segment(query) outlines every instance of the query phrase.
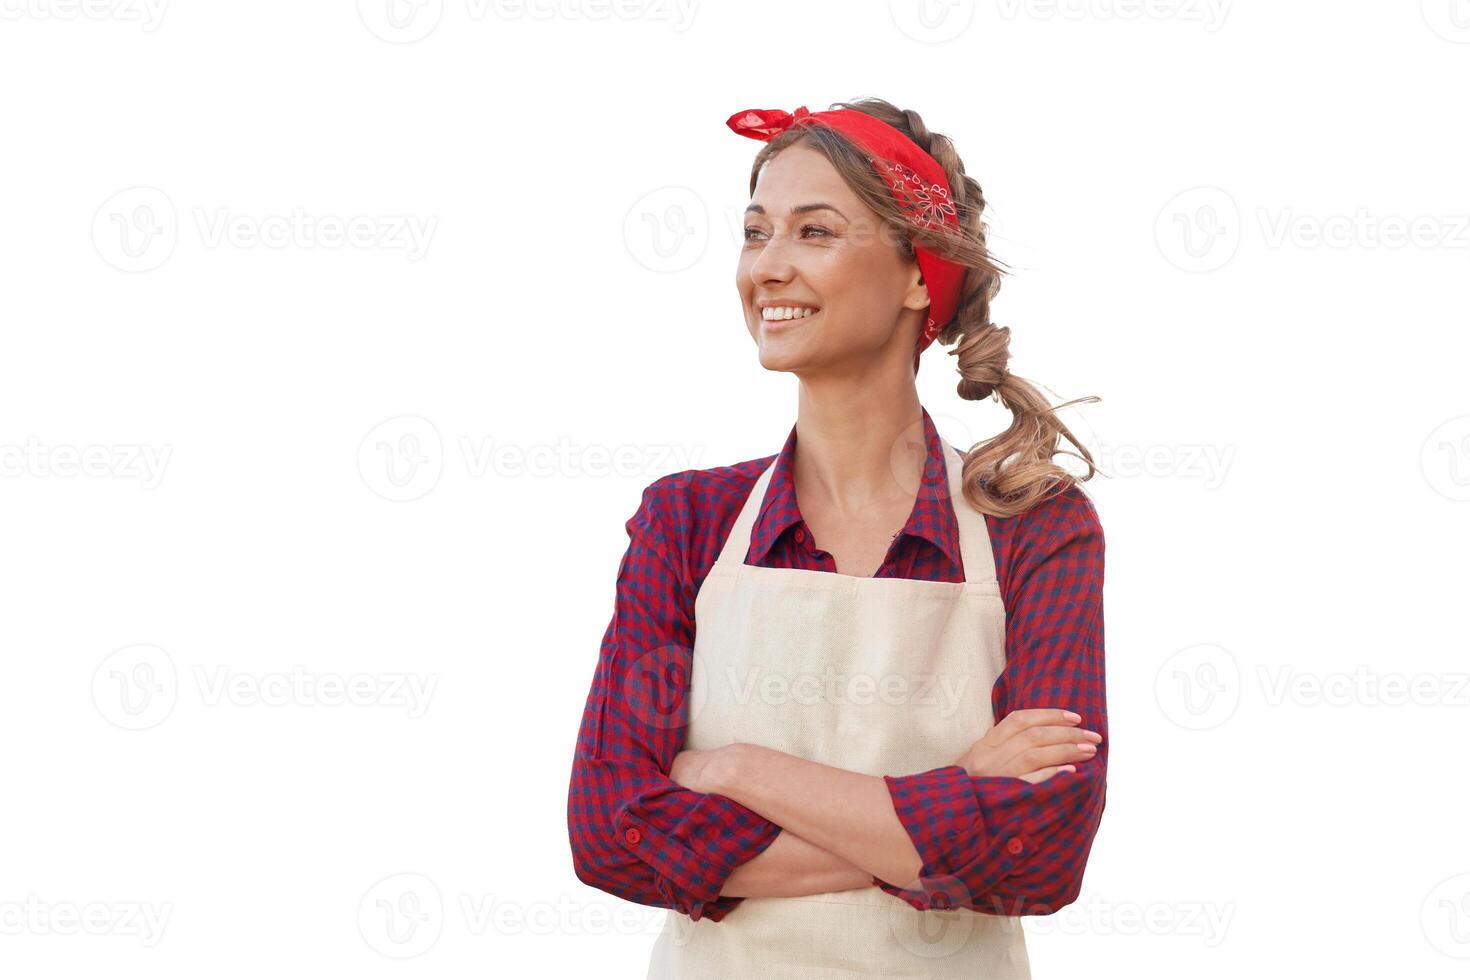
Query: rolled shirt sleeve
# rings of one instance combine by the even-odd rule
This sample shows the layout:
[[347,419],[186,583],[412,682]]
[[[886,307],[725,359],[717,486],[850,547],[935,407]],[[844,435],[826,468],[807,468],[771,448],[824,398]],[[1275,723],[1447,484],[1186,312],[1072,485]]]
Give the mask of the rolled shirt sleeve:
[[1074,901],[1080,892],[1084,869],[1104,808],[1109,740],[1106,719],[1102,601],[1104,542],[1101,526],[1091,500],[1075,485],[1020,515],[1000,520],[998,540],[1006,609],[1006,665],[991,692],[995,721],[1021,708],[1063,708],[1082,715],[1080,726],[1103,735],[1093,758],[1076,762],[1076,772],[1060,772],[1035,785],[1017,777],[971,776],[957,763],[919,773],[884,776],[897,815],[923,862],[917,889],[905,889],[874,877],[873,884],[919,908],[963,907],[999,915],[1047,914]]
[[631,541],[618,569],[614,612],[603,641],[577,740],[568,799],[568,824],[575,871],[582,882],[636,903],[674,909],[694,919],[720,920],[744,900],[719,894],[734,869],[762,852],[780,834],[780,827],[727,797],[688,790],[667,776],[685,740],[694,627],[692,611],[694,595],[682,556],[671,543],[680,540],[671,496],[677,492],[676,475],[659,479],[644,490],[640,507],[625,525]]

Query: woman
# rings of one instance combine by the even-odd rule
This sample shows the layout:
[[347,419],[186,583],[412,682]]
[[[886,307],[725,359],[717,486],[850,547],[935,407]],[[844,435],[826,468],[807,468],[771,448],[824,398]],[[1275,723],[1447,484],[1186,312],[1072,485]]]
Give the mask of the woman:
[[[567,809],[574,864],[580,880],[631,901],[670,909],[647,975],[651,978],[1030,977],[1020,915],[1049,913],[1075,899],[1104,804],[1107,754],[1102,611],[1103,535],[1090,499],[1054,458],[1065,435],[1095,474],[1091,459],[1033,385],[1007,373],[1009,331],[988,318],[1002,269],[986,250],[982,192],[946,138],[882,99],[862,99],[825,112],[749,110],[727,120],[735,132],[766,142],[754,162],[737,287],[762,366],[799,379],[798,417],[780,454],[728,466],[678,473],[653,481],[626,527],[631,539],[578,737]],[[997,397],[1015,416],[1008,430],[966,453],[942,440],[915,393],[919,354],[935,339],[955,344],[962,398]]]

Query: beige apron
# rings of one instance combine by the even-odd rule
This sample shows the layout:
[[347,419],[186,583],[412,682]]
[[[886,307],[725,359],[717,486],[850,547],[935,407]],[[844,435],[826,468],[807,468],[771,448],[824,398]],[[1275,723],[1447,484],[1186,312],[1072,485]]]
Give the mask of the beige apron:
[[[1005,613],[985,519],[962,496],[958,455],[946,441],[942,445],[966,578],[962,583],[854,576],[823,571],[745,565],[752,529],[772,475],[769,467],[756,482],[698,595],[686,749],[712,749],[735,741],[759,744],[810,760],[875,776],[914,773],[953,763],[993,725],[991,690],[1004,665]],[[916,910],[904,900],[872,886],[792,898],[749,897],[718,922],[669,911],[653,949],[647,980],[835,980],[852,977],[1030,980],[1029,963],[1020,919],[959,909]]]

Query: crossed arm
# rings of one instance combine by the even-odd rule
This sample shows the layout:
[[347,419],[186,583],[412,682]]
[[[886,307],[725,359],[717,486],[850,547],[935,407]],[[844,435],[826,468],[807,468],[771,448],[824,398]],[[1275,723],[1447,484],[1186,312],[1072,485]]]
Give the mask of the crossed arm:
[[668,519],[656,480],[628,525],[631,545],[618,571],[618,597],[579,732],[568,807],[574,866],[581,881],[628,899],[718,921],[748,896],[793,896],[875,885],[919,908],[960,907],[1006,915],[1045,914],[1075,900],[1104,804],[1107,751],[1101,598],[1103,538],[1091,501],[1076,487],[1009,521],[999,536],[1006,553],[1007,664],[991,695],[996,719],[1022,707],[1068,707],[1102,738],[1094,757],[1037,784],[1011,776],[973,776],[957,763],[914,774],[868,776],[746,744],[718,749],[692,773],[675,768],[683,745],[688,666],[693,644],[692,601],[678,563],[661,528]]

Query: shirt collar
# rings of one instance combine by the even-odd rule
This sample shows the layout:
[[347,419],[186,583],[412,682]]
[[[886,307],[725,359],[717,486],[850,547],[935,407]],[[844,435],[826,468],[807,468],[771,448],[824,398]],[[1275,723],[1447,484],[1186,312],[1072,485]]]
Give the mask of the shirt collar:
[[[961,564],[957,524],[953,503],[949,497],[943,445],[929,413],[921,407],[926,446],[926,458],[922,486],[907,522],[900,533],[925,539],[945,553],[958,568]],[[768,554],[785,531],[802,520],[794,490],[793,467],[797,431],[794,424],[782,449],[775,459],[772,474],[760,512],[752,528],[750,562],[757,565],[763,564]],[[956,452],[949,461],[949,465],[964,465]]]

